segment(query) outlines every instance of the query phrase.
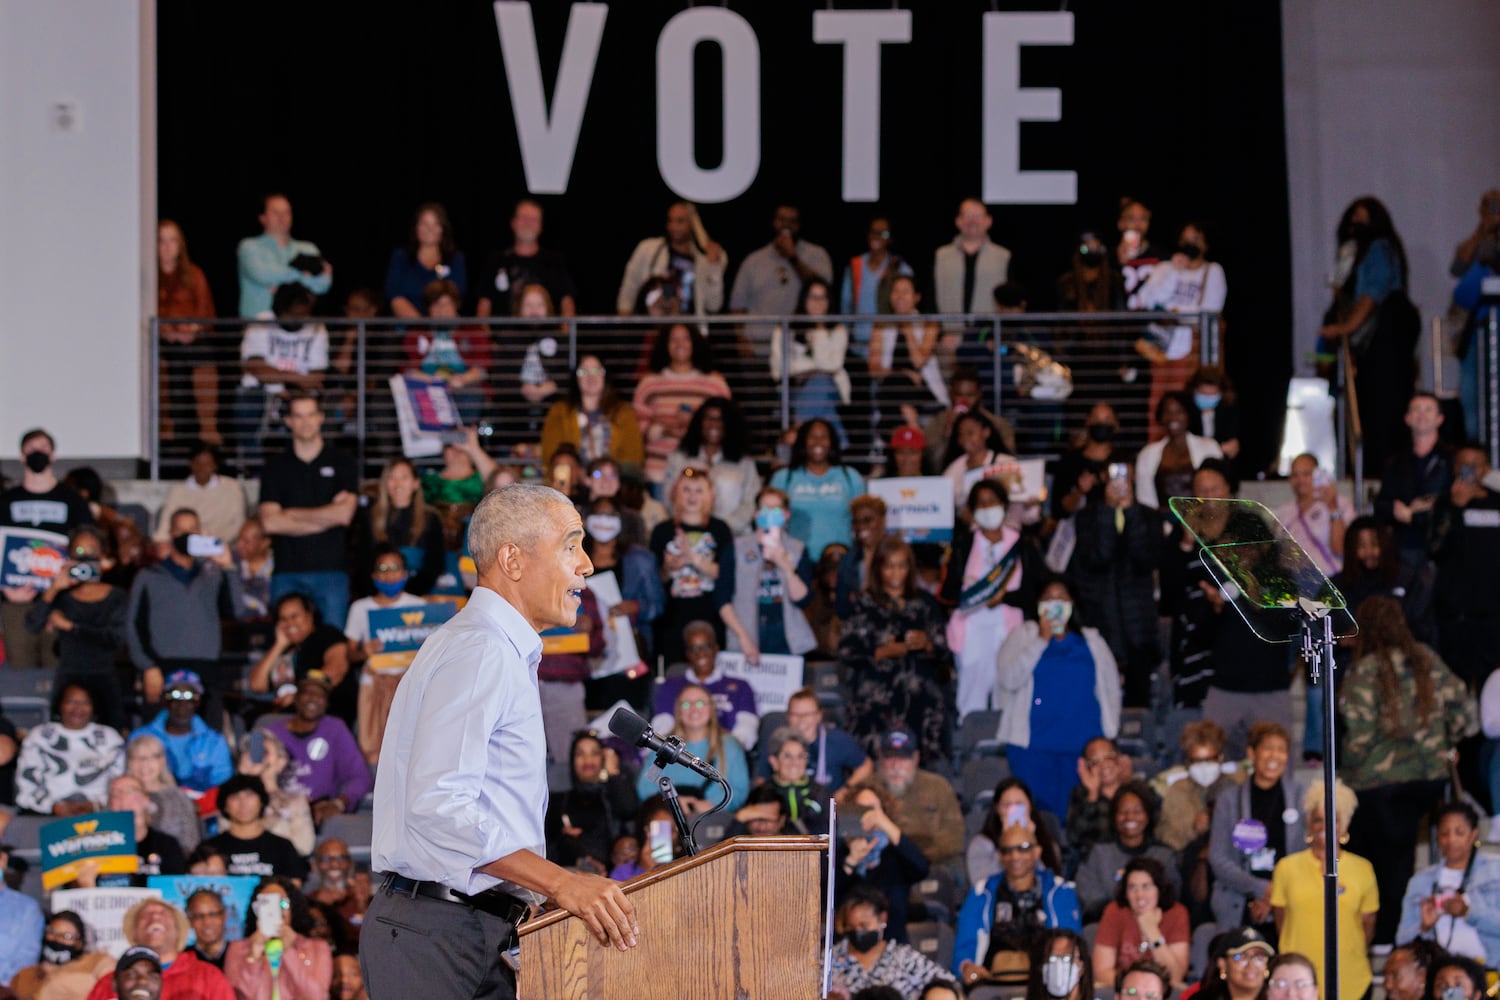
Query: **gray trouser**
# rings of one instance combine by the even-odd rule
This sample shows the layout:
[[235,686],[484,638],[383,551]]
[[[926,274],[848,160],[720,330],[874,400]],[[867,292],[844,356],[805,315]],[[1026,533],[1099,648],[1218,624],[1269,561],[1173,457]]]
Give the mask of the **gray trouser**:
[[1202,706],[1204,719],[1213,721],[1224,728],[1227,738],[1224,759],[1234,761],[1242,760],[1246,752],[1249,727],[1255,722],[1266,721],[1278,723],[1291,733],[1293,725],[1290,690],[1255,693],[1233,692],[1210,686],[1206,692]]
[[360,937],[360,963],[369,998],[378,1000],[515,1000],[516,988],[513,973],[500,959],[501,950],[508,947],[514,926],[502,918],[453,902],[377,889],[366,911]]

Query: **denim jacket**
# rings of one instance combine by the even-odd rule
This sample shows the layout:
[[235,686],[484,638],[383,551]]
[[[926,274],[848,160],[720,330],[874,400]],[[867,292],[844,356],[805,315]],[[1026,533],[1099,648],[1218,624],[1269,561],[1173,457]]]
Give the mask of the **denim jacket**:
[[[1500,859],[1478,852],[1464,887],[1464,894],[1469,906],[1469,913],[1465,919],[1474,927],[1486,951],[1487,961],[1490,965],[1500,959]],[[1436,929],[1421,933],[1421,901],[1434,893],[1441,864],[1428,867],[1414,874],[1407,886],[1402,905],[1400,924],[1395,939],[1403,942],[1419,937],[1436,938]],[[1445,946],[1447,942],[1438,939],[1437,944]]]

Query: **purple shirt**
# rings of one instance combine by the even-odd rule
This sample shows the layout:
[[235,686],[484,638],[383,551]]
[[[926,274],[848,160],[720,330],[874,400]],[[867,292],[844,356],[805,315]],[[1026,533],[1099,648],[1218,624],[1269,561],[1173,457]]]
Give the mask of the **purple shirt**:
[[299,735],[289,731],[286,719],[273,722],[266,726],[286,747],[290,760],[284,781],[288,791],[300,791],[312,802],[340,795],[345,800],[347,813],[355,811],[361,801],[374,788],[371,771],[347,725],[340,719],[325,715],[310,734]]
[[667,678],[658,688],[653,701],[654,723],[663,715],[672,718],[676,699],[683,689],[690,684],[705,688],[713,698],[720,726],[727,733],[735,730],[739,713],[757,714],[755,695],[749,684],[741,680],[727,677],[716,669],[708,682],[698,681],[691,671],[682,676]]

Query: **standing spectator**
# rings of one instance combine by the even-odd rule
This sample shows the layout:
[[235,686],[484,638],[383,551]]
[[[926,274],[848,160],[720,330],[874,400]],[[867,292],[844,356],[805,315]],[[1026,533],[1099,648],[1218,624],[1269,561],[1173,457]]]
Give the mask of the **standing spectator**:
[[319,842],[311,860],[318,879],[308,893],[309,900],[333,915],[335,928],[334,946],[340,951],[357,952],[359,931],[373,894],[369,872],[356,872],[348,844],[335,836]]
[[713,699],[719,726],[722,730],[733,734],[744,747],[753,747],[758,737],[759,720],[756,710],[755,693],[749,684],[742,680],[726,676],[718,666],[716,658],[720,650],[711,624],[701,620],[688,623],[682,630],[682,639],[687,657],[688,672],[680,676],[668,678],[657,686],[653,702],[652,726],[662,733],[672,727],[674,706],[683,687],[693,686],[707,691]]
[[[1168,261],[1153,268],[1149,278],[1140,289],[1137,308],[1182,313],[1219,313],[1223,308],[1227,294],[1227,284],[1222,266],[1206,259],[1208,245],[1202,226],[1189,222],[1180,229],[1176,245]],[[1195,318],[1191,323],[1174,327],[1152,324],[1150,335],[1137,342],[1137,351],[1151,363],[1151,395],[1148,407],[1153,412],[1164,393],[1186,390],[1189,376],[1198,365],[1200,340],[1205,333]],[[1162,428],[1153,428],[1153,438],[1161,436]]]
[[195,891],[184,900],[184,910],[194,935],[193,951],[197,959],[222,970],[229,943],[225,934],[227,907],[219,893],[211,889],[204,888]]
[[665,472],[668,458],[677,447],[695,411],[708,398],[730,396],[730,390],[722,375],[714,370],[707,338],[686,324],[675,324],[657,339],[650,363],[650,373],[638,382],[632,403],[645,443],[647,480],[653,483],[666,482]]
[[1109,250],[1094,231],[1086,231],[1081,233],[1070,258],[1070,268],[1056,280],[1058,307],[1064,312],[1106,312],[1116,309],[1117,277]]
[[[976,198],[966,198],[959,205],[955,221],[958,233],[952,242],[937,249],[934,255],[933,270],[934,303],[938,312],[979,314],[994,312],[993,289],[1007,282],[1011,251],[988,238],[993,221],[983,202]],[[988,369],[989,356],[978,340],[979,329],[949,325],[944,333],[961,335],[955,353],[957,363]],[[945,362],[944,367],[950,371],[953,364]]]
[[31,728],[21,744],[16,775],[15,803],[27,812],[65,818],[100,810],[108,798],[108,782],[124,770],[123,741],[118,731],[94,721],[93,701],[85,687],[69,683],[60,693],[58,720]]
[[1237,397],[1228,375],[1220,365],[1199,365],[1189,377],[1186,388],[1194,403],[1194,415],[1204,436],[1218,442],[1225,457],[1233,459],[1238,456],[1240,446],[1239,437],[1240,418]]
[[543,652],[538,665],[537,678],[543,713],[543,725],[548,757],[551,762],[550,787],[564,787],[569,775],[570,746],[573,735],[587,727],[585,684],[590,675],[590,664],[597,662],[604,651],[604,620],[595,594],[586,587],[579,591],[580,605],[573,632],[587,641],[586,649],[576,652]]
[[1224,757],[1225,733],[1218,723],[1205,719],[1191,722],[1183,727],[1178,743],[1187,765],[1173,776],[1169,772],[1156,837],[1175,851],[1185,851],[1193,841],[1210,833],[1212,815],[1219,797],[1241,783],[1242,777],[1234,763],[1226,774]]
[[620,397],[608,379],[604,362],[596,354],[582,354],[565,398],[553,402],[548,410],[541,434],[541,453],[543,461],[550,463],[564,444],[571,444],[584,464],[607,458],[619,464],[628,464],[639,469],[646,458],[640,425],[634,408]]
[[1277,723],[1258,723],[1250,728],[1249,743],[1251,769],[1249,778],[1217,798],[1212,813],[1209,860],[1215,878],[1211,900],[1215,919],[1220,927],[1251,926],[1263,929],[1271,925],[1270,880],[1277,861],[1301,849],[1306,818],[1298,809],[1300,790],[1288,767],[1291,736]]
[[1122,197],[1116,224],[1121,238],[1115,249],[1115,262],[1118,266],[1121,285],[1119,297],[1127,309],[1136,310],[1144,308],[1141,299],[1141,291],[1166,254],[1147,240],[1152,213],[1143,202],[1131,197]]
[[389,705],[404,670],[404,666],[372,667],[369,661],[383,649],[383,643],[373,636],[369,618],[371,612],[392,608],[425,607],[426,601],[404,590],[408,577],[405,561],[401,550],[389,545],[381,545],[374,554],[371,580],[376,590],[375,594],[357,599],[352,603],[344,628],[348,661],[352,667],[363,665],[358,684],[357,732],[358,742],[372,764],[377,760]]
[[323,258],[316,244],[291,238],[292,208],[288,199],[280,192],[264,195],[259,221],[263,229],[261,236],[244,238],[237,247],[239,282],[239,317],[248,318],[257,317],[271,308],[273,292],[281,285],[300,284],[317,296],[326,293],[331,285],[333,267]]
[[465,426],[477,425],[488,401],[487,385],[492,367],[491,337],[488,330],[471,325],[462,327],[457,324],[462,297],[460,287],[449,278],[429,282],[421,291],[419,299],[431,321],[427,326],[406,328],[403,345],[408,368],[403,374],[408,381],[442,383],[446,388]]
[[1454,481],[1435,507],[1433,516],[1432,549],[1437,575],[1435,606],[1440,614],[1439,631],[1444,657],[1454,671],[1474,689],[1480,688],[1495,665],[1496,650],[1500,648],[1500,581],[1493,569],[1500,564],[1500,500],[1484,449],[1468,445],[1456,452]]
[[427,470],[422,476],[423,495],[428,502],[438,506],[441,514],[443,506],[465,508],[464,515],[484,496],[486,482],[493,474],[497,467],[480,445],[476,428],[465,428],[465,441],[444,444],[442,454],[443,465],[439,470]]
[[1377,198],[1366,196],[1355,199],[1342,213],[1336,232],[1340,255],[1335,271],[1335,295],[1318,335],[1326,342],[1346,341],[1352,355],[1366,470],[1380,469],[1398,450],[1400,416],[1413,396],[1416,368],[1414,352],[1421,330],[1420,316],[1407,296],[1408,268],[1405,250],[1387,209]]
[[674,202],[667,210],[664,236],[647,237],[636,246],[626,265],[616,301],[617,314],[625,317],[636,313],[641,291],[652,278],[666,278],[671,292],[678,302],[677,314],[702,316],[719,312],[723,306],[724,276],[729,260],[721,246],[707,238],[694,206],[686,202]]
[[673,482],[682,468],[690,464],[707,468],[714,487],[714,515],[724,521],[737,535],[747,532],[756,513],[761,480],[754,458],[750,454],[744,415],[737,404],[728,397],[710,397],[697,407],[677,447],[667,459],[665,482]]
[[804,283],[797,310],[798,315],[810,318],[780,327],[773,334],[770,347],[770,370],[772,378],[779,384],[783,377],[783,357],[790,358],[786,376],[791,389],[791,417],[795,425],[814,417],[822,417],[834,425],[842,447],[848,444],[838,407],[851,403],[852,389],[849,375],[845,368],[845,358],[848,345],[848,331],[842,323],[830,325],[821,319],[830,312],[830,286],[819,277]]
[[110,566],[103,532],[90,524],[75,530],[68,544],[68,558],[56,572],[49,587],[31,605],[26,617],[26,627],[33,635],[56,634],[59,660],[55,683],[59,688],[75,682],[91,691],[101,723],[119,729],[127,724],[115,663],[115,654],[124,637],[126,593],[103,580],[103,571]]
[[1077,582],[1080,616],[1083,622],[1097,627],[1109,646],[1124,678],[1124,705],[1143,708],[1151,704],[1151,679],[1161,660],[1155,589],[1161,544],[1160,515],[1136,501],[1128,464],[1111,463],[1121,475],[1105,477],[1103,496],[1073,514],[1076,542],[1068,567]]
[[1040,587],[1037,620],[1021,622],[1006,635],[993,659],[997,662],[996,688],[1001,719],[998,737],[1005,744],[1013,773],[1035,792],[1038,807],[1059,816],[1067,814],[1070,796],[1078,782],[1079,768],[1076,750],[1078,736],[1112,738],[1117,735],[1120,710],[1119,673],[1107,644],[1096,630],[1079,626],[1069,585],[1059,578]]
[[[1305,820],[1307,849],[1293,853],[1276,863],[1271,882],[1270,900],[1279,935],[1280,953],[1294,952],[1307,957],[1317,981],[1326,979],[1324,967],[1325,937],[1324,885],[1326,848],[1323,780],[1314,781],[1307,789],[1301,805]],[[1338,963],[1339,996],[1327,1000],[1359,1000],[1368,992],[1373,978],[1368,956],[1380,904],[1375,870],[1368,860],[1343,849],[1337,855]],[[1356,794],[1340,781],[1335,786],[1335,821],[1340,843],[1346,841],[1350,822],[1359,804]]]
[[424,290],[435,282],[451,282],[456,288],[455,316],[458,307],[467,300],[467,272],[464,254],[457,249],[448,215],[444,207],[435,201],[418,205],[407,245],[391,252],[384,288],[387,304],[395,318],[415,319],[428,314],[432,303],[425,300]]
[[202,831],[195,802],[179,788],[167,762],[165,748],[159,737],[142,731],[132,737],[126,747],[126,773],[136,778],[145,790],[154,807],[155,825],[178,842],[185,853],[192,853],[202,838]]
[[1086,919],[1095,919],[1101,914],[1107,902],[1115,896],[1118,880],[1117,875],[1132,858],[1153,859],[1160,865],[1168,883],[1176,887],[1178,867],[1176,853],[1155,839],[1154,832],[1158,824],[1160,803],[1145,781],[1133,780],[1121,785],[1111,800],[1109,810],[1112,822],[1111,837],[1094,843],[1087,851],[1077,873],[1078,897]]
[[[825,787],[842,802],[847,795],[847,789],[867,781],[873,774],[873,762],[860,745],[843,730],[824,722],[823,712],[814,690],[805,687],[793,693],[787,702],[787,726],[793,736],[802,742],[807,752],[806,772],[815,783]],[[757,777],[767,778],[772,776],[771,762],[763,754],[757,766]]]
[[[731,792],[724,811],[732,813],[742,805],[750,789],[750,778],[743,744],[720,726],[713,697],[707,689],[695,683],[689,683],[680,688],[674,701],[672,726],[662,731],[664,736],[677,736],[682,740],[688,752],[713,765],[723,776]],[[681,807],[691,818],[724,801],[724,788],[704,779],[681,764],[672,764],[663,770],[650,763],[649,754],[643,764],[635,791],[644,802],[656,792],[658,778],[664,774],[672,779],[681,796]]]
[[927,421],[920,432],[924,439],[926,464],[936,469],[944,468],[957,458],[961,450],[954,435],[955,424],[964,416],[976,416],[989,425],[993,432],[987,432],[984,438],[992,443],[994,452],[1012,455],[1017,453],[1015,434],[1009,421],[986,410],[979,372],[971,367],[962,366],[954,370],[949,382],[950,405]]
[[132,583],[123,619],[125,640],[133,666],[140,672],[146,705],[155,706],[161,702],[164,676],[185,670],[208,682],[203,688],[205,717],[215,728],[222,723],[224,695],[233,685],[221,660],[221,623],[248,618],[250,611],[244,601],[242,584],[226,545],[215,556],[194,556],[189,553],[190,541],[203,530],[196,511],[184,508],[173,511],[167,521],[171,548],[166,559],[139,572]]
[[1166,435],[1143,448],[1138,456],[1135,473],[1135,496],[1140,503],[1167,513],[1167,500],[1174,496],[1201,496],[1188,492],[1195,471],[1207,458],[1221,458],[1224,453],[1217,442],[1193,432],[1191,418],[1193,407],[1191,397],[1182,392],[1169,392],[1163,395],[1154,409],[1156,420]]
[[754,646],[743,647],[739,635],[731,630],[729,638],[731,652],[761,653],[802,656],[814,649],[817,641],[803,611],[811,595],[814,566],[801,542],[783,532],[788,516],[788,500],[785,492],[767,485],[756,493],[755,531],[735,537],[736,586],[733,601],[737,620],[743,625]]
[[[846,314],[872,315],[890,312],[889,298],[891,282],[898,275],[913,275],[912,267],[891,251],[892,235],[889,220],[882,216],[871,221],[867,234],[867,253],[851,258],[843,278],[840,295],[839,312]],[[849,345],[852,352],[858,360],[868,359],[873,325],[868,321],[855,323]]]
[[877,424],[887,419],[886,409],[899,408],[901,424],[921,428],[921,411],[937,404],[948,407],[950,399],[938,355],[939,331],[937,323],[924,320],[918,310],[920,299],[914,278],[898,275],[891,284],[891,321],[876,325],[873,332],[868,368],[872,384],[872,395],[878,408],[871,421]]
[[274,576],[274,557],[272,544],[258,516],[248,517],[230,547],[236,563],[233,571],[240,580],[248,617],[263,620],[269,616],[271,604],[271,581]]
[[281,1000],[285,998],[319,998],[328,996],[332,974],[332,957],[328,942],[310,937],[312,920],[307,899],[292,881],[267,877],[257,885],[250,910],[246,917],[243,939],[230,943],[225,958],[225,976],[233,986],[237,1000]]
[[[1332,579],[1351,608],[1356,608],[1367,597],[1381,595],[1394,597],[1401,603],[1408,626],[1419,641],[1432,645],[1438,643],[1438,631],[1434,620],[1435,568],[1429,561],[1407,563],[1400,560],[1391,525],[1370,516],[1362,516],[1351,521],[1346,531],[1344,567]],[[1340,664],[1347,666],[1346,653]]]
[[531,286],[541,286],[562,317],[576,315],[577,289],[562,253],[540,245],[539,239],[543,231],[543,208],[532,198],[522,198],[516,202],[510,222],[513,241],[510,247],[489,259],[480,274],[480,282],[476,290],[476,314],[481,317],[511,315],[525,289]]
[[842,988],[847,995],[864,995],[857,992],[878,986],[893,988],[903,998],[917,998],[926,995],[926,986],[934,981],[953,983],[951,975],[909,945],[892,940],[886,936],[890,928],[889,903],[878,890],[861,887],[853,889],[839,910],[848,931],[834,947],[831,957],[835,989]]
[[1490,189],[1483,194],[1479,206],[1479,222],[1473,232],[1457,246],[1450,268],[1450,275],[1458,280],[1453,293],[1453,304],[1470,315],[1461,335],[1456,352],[1461,360],[1460,377],[1460,395],[1466,435],[1470,439],[1480,439],[1481,433],[1478,401],[1480,389],[1479,354],[1474,345],[1474,337],[1487,325],[1493,306],[1480,303],[1484,280],[1500,272],[1500,190]]
[[[47,431],[37,428],[23,432],[20,442],[20,454],[24,470],[20,484],[0,492],[0,527],[19,527],[69,536],[79,526],[93,523],[93,517],[85,500],[72,489],[62,484],[53,473],[55,442]],[[58,661],[54,645],[55,635],[49,631],[36,636],[27,631],[25,620],[40,591],[25,587],[2,587],[0,591],[0,637],[3,641],[8,665],[13,668],[56,666]]]
[[895,428],[891,436],[888,447],[891,459],[892,471],[887,474],[897,477],[919,477],[924,475],[924,458],[928,443],[923,431],[903,424]]
[[803,542],[811,559],[818,559],[826,545],[835,542],[847,544],[851,538],[850,502],[866,492],[864,479],[856,470],[844,464],[833,427],[825,420],[814,418],[799,427],[792,449],[789,465],[773,473],[769,484],[787,493],[791,506],[787,533]]
[[396,547],[402,559],[401,592],[421,597],[431,593],[446,569],[447,557],[443,524],[438,514],[426,503],[415,466],[407,458],[395,458],[384,467],[379,483],[379,491],[369,513],[368,532],[360,532],[353,576],[360,590],[364,591],[367,578],[374,582],[375,592],[386,597],[397,596],[386,592],[395,581],[388,578],[386,588],[372,578],[379,575],[380,548]]
[[966,499],[971,490],[970,473],[978,473],[998,463],[1014,461],[1014,454],[1005,449],[1005,444],[996,426],[978,412],[966,411],[955,416],[951,423],[948,445],[942,460],[943,475],[951,484],[955,510],[961,513],[972,510],[966,506]]
[[948,658],[940,611],[935,601],[916,586],[916,565],[910,546],[897,536],[883,538],[873,553],[866,589],[855,600],[841,640],[840,659],[848,669],[853,692],[849,707],[850,732],[873,751],[883,734],[899,727],[915,733],[919,750],[931,761],[943,760],[947,748],[945,698],[938,674]]
[[[1097,985],[1106,986],[1114,982],[1117,969],[1124,969],[1143,956],[1159,963],[1168,971],[1174,984],[1182,984],[1188,971],[1190,935],[1187,909],[1176,898],[1174,886],[1168,881],[1160,862],[1148,857],[1136,857],[1124,864],[1114,898],[1105,909],[1101,918],[1093,950],[1093,964]],[[1266,955],[1271,951],[1269,944],[1263,942]]]
[[1448,758],[1455,746],[1478,729],[1477,708],[1472,694],[1431,649],[1416,642],[1406,624],[1399,604],[1390,597],[1371,597],[1354,610],[1360,627],[1354,660],[1342,689],[1342,714],[1345,724],[1342,758],[1346,782],[1359,794],[1362,806],[1358,822],[1350,823],[1351,847],[1373,864],[1386,906],[1381,911],[1372,941],[1377,944],[1394,943],[1400,899],[1412,872],[1417,833],[1412,817],[1425,814],[1440,800],[1448,775]]
[[902,727],[885,733],[880,740],[876,785],[888,792],[895,807],[891,814],[903,835],[912,841],[931,865],[944,867],[957,871],[961,866],[964,848],[962,812],[952,785],[934,772],[920,768],[921,753],[911,732]]
[[194,793],[205,792],[226,780],[234,772],[228,745],[223,736],[208,726],[196,712],[205,693],[201,677],[190,670],[178,669],[165,676],[163,696],[166,707],[136,733],[156,736],[166,752],[169,769],[178,785]]
[[1435,941],[1427,938],[1408,939],[1390,952],[1382,966],[1383,987],[1388,1000],[1423,1000],[1427,995],[1427,978],[1434,962],[1441,960],[1445,950]]
[[1354,519],[1357,513],[1351,501],[1339,494],[1337,482],[1327,470],[1320,469],[1317,457],[1305,452],[1292,461],[1289,480],[1293,495],[1292,500],[1276,509],[1275,513],[1292,537],[1311,557],[1325,575],[1334,576],[1343,568],[1347,524]]
[[634,786],[622,770],[614,750],[605,747],[598,735],[585,729],[573,735],[568,756],[571,763],[568,790],[550,796],[545,823],[549,859],[563,867],[592,867],[596,874],[607,874],[613,843],[630,829],[640,804]]
[[324,622],[318,614],[311,598],[299,591],[280,597],[272,608],[276,629],[274,642],[251,670],[248,682],[251,691],[273,694],[275,708],[285,710],[292,706],[297,682],[312,670],[321,670],[334,684],[331,707],[335,715],[351,725],[356,718],[358,678],[349,669],[348,641],[338,627]]
[[263,817],[269,801],[269,795],[260,778],[254,775],[235,774],[219,786],[217,799],[220,810],[228,820],[227,829],[204,843],[223,852],[229,860],[228,874],[259,876],[282,875],[301,880],[309,873],[307,863],[286,838],[267,832]]
[[1449,491],[1453,479],[1454,459],[1451,449],[1440,441],[1439,432],[1445,420],[1439,399],[1433,394],[1420,392],[1411,396],[1405,411],[1405,423],[1410,432],[1411,449],[1393,452],[1385,465],[1380,488],[1375,500],[1375,515],[1393,525],[1400,561],[1418,567],[1427,560],[1433,510],[1439,498]]
[[520,398],[511,434],[505,434],[501,439],[512,445],[532,443],[540,435],[548,407],[554,403],[568,375],[568,360],[566,329],[558,323],[548,321],[558,314],[546,287],[539,284],[528,284],[506,298],[515,302],[513,315],[528,323],[489,330],[499,336],[498,369],[504,381],[514,376],[517,382],[501,381],[501,385],[507,393],[513,384],[519,388]]
[[371,772],[351,732],[343,722],[327,715],[331,683],[321,670],[311,670],[298,681],[292,717],[269,722],[266,729],[278,738],[288,753],[291,769],[285,783],[289,790],[306,795],[311,805],[314,822],[320,826],[332,816],[355,812],[374,786]]
[[[835,610],[839,619],[847,620],[852,612],[855,597],[866,589],[871,562],[875,549],[887,535],[887,505],[881,497],[866,493],[854,497],[849,503],[853,546],[848,546],[838,563]],[[825,546],[825,551],[843,544],[836,542]]]
[[[160,396],[169,397],[158,402],[163,439],[174,436],[176,415],[183,411],[170,398],[180,398],[190,388],[198,438],[215,446],[223,442],[217,427],[218,385],[215,344],[218,333],[213,327],[198,323],[164,323],[160,323],[162,375]],[[159,318],[212,319],[217,315],[212,294],[202,270],[190,260],[183,232],[176,222],[165,218],[158,223],[157,238],[157,314]]]
[[725,625],[743,631],[743,624],[734,619],[733,598],[736,572],[733,537],[726,523],[712,516],[713,486],[707,471],[699,466],[687,466],[673,483],[669,495],[674,513],[673,520],[658,524],[651,534],[650,549],[655,556],[666,591],[665,611],[657,623],[658,653],[671,663],[683,661],[683,632],[686,624],[700,619],[713,623],[720,644]]
[[239,349],[243,373],[235,400],[236,422],[242,437],[242,461],[259,456],[260,436],[276,432],[275,419],[288,409],[288,393],[321,391],[329,365],[328,334],[322,323],[308,324],[315,303],[311,292],[294,283],[277,288],[271,309],[246,327]]
[[[113,975],[100,979],[88,995],[88,1000],[134,1000],[143,995],[151,999],[189,997],[207,1000],[237,1000],[236,995],[220,971],[198,957],[187,944],[190,928],[182,911],[160,899],[145,899],[132,906],[123,919],[124,936],[130,947],[120,956]],[[159,994],[152,992],[152,985],[159,990]]]
[[[35,961],[43,943],[46,924],[41,909],[33,898],[10,887],[4,880],[0,880],[0,927],[6,930],[0,937],[0,982],[8,983],[21,971]],[[0,846],[0,870],[5,869],[10,859],[9,847]],[[81,947],[83,943],[81,934],[77,943]]]
[[184,480],[174,483],[161,507],[161,514],[154,540],[159,543],[171,542],[170,514],[186,507],[199,513],[201,533],[228,542],[235,540],[246,519],[247,502],[242,484],[236,479],[219,474],[222,463],[218,450],[214,445],[199,441],[189,446],[189,476]]
[[[599,608],[611,626],[605,633],[605,662],[625,669],[609,674],[602,670],[585,683],[586,705],[599,712],[623,698],[633,704],[642,703],[645,686],[649,684],[647,664],[653,662],[653,623],[663,612],[666,599],[652,552],[641,544],[642,536],[627,537],[623,529],[625,511],[613,496],[598,495],[591,501],[584,521],[586,536],[583,546],[595,569],[588,579],[591,589],[607,577],[619,595],[619,602]],[[615,619],[625,618],[634,629],[638,662],[623,661],[623,652],[616,652]],[[618,483],[617,466],[610,467]],[[595,473],[604,467],[596,464]]]
[[1439,805],[1433,816],[1440,856],[1437,863],[1414,874],[1405,889],[1396,941],[1405,943],[1421,937],[1440,943],[1445,951],[1487,963],[1491,954],[1500,954],[1500,860],[1479,850],[1479,816],[1467,802],[1457,801]]
[[907,915],[912,887],[928,875],[930,867],[926,857],[895,820],[897,805],[883,787],[875,784],[865,784],[852,789],[851,806],[858,811],[861,835],[842,835],[836,849],[837,867],[833,874],[835,899],[851,898],[855,892],[874,890],[888,898],[885,938],[903,944],[907,941]]
[[1242,927],[1216,934],[1209,944],[1208,953],[1209,964],[1204,971],[1198,996],[1202,1000],[1266,1000],[1268,992],[1269,966],[1275,959],[1275,950],[1267,938],[1253,927]]
[[262,477],[258,515],[267,533],[273,537],[276,571],[272,581],[272,600],[299,590],[310,594],[326,621],[344,621],[349,599],[349,579],[345,568],[346,534],[356,508],[357,475],[352,456],[327,444],[322,435],[324,412],[316,395],[298,395],[290,401],[286,422],[292,433],[291,446],[286,452],[268,457]]
[[[183,849],[176,839],[150,823],[154,810],[152,801],[141,782],[127,773],[110,780],[106,808],[110,811],[121,811],[132,813],[138,860],[136,874],[100,875],[94,883],[100,886],[144,886],[146,877],[156,875],[182,875],[187,873]],[[86,883],[81,875],[80,881]]]
[[[816,277],[831,286],[834,272],[831,258],[823,247],[799,238],[801,212],[794,206],[782,204],[774,209],[772,225],[775,235],[771,242],[748,254],[737,272],[729,302],[729,312],[759,316],[792,314],[796,309],[804,284]],[[768,340],[772,329],[760,328],[749,333],[753,341]]]

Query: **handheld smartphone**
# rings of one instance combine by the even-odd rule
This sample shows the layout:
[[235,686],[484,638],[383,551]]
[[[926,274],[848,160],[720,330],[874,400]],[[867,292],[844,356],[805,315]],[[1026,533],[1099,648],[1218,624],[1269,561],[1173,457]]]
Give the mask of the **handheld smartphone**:
[[1025,826],[1029,823],[1028,808],[1025,802],[1020,803],[1014,803],[1006,807],[1004,813],[1004,823],[1006,827],[1017,825]]
[[101,570],[100,563],[96,560],[81,560],[72,564],[68,569],[68,577],[76,582],[83,583],[96,581],[101,578]]
[[867,837],[868,833],[863,827],[862,818],[866,810],[851,806],[840,810],[838,817],[838,837],[845,841]]
[[1471,465],[1465,465],[1459,467],[1457,471],[1457,478],[1460,482],[1471,485],[1477,481],[1477,469]]
[[1325,489],[1333,483],[1332,475],[1325,469],[1319,467],[1314,470],[1312,479],[1315,488],[1320,489]]
[[253,731],[246,736],[246,752],[251,762],[258,765],[264,761],[266,744],[265,735],[258,731]]
[[782,527],[770,527],[758,529],[759,542],[763,558],[768,558],[782,548]]
[[672,820],[654,820],[649,823],[648,838],[649,848],[651,857],[658,863],[667,863],[673,859],[672,829]]
[[552,487],[567,495],[571,490],[572,482],[572,469],[571,465],[564,463],[556,466],[552,472]]
[[225,544],[223,540],[212,536],[197,534],[189,534],[187,542],[187,552],[190,557],[196,558],[219,557],[225,552]]
[[1130,477],[1130,466],[1126,463],[1109,463],[1107,470],[1108,479],[1116,481],[1128,481]]

